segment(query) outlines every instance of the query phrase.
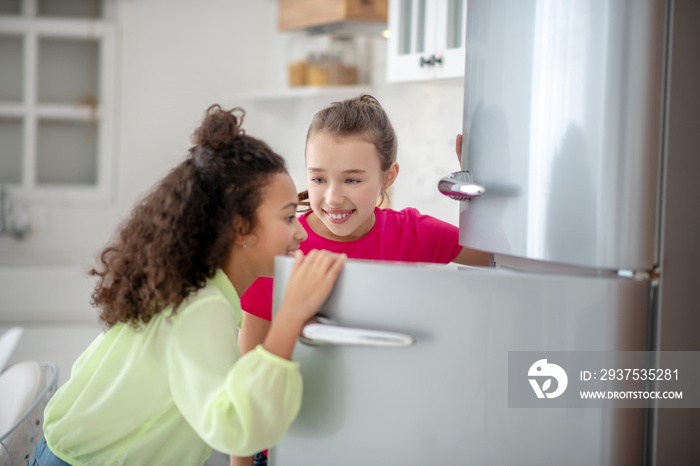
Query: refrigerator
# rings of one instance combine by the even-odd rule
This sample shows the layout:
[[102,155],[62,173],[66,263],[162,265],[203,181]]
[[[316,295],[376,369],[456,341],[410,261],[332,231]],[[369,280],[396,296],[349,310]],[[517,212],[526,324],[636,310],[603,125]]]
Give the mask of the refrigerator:
[[[700,2],[684,0],[468,0],[462,170],[435,181],[439,190],[453,199],[460,212],[460,245],[492,253],[493,268],[479,268],[350,260],[315,323],[307,325],[294,354],[304,377],[302,409],[283,440],[269,451],[271,465],[445,464],[504,465],[639,465],[700,464],[697,409],[668,409],[653,401],[582,404],[561,401],[584,382],[584,373],[568,373],[568,381],[536,371],[583,357],[613,357],[631,355],[656,358],[642,363],[662,366],[665,351],[697,352],[700,341],[700,281],[695,270],[700,259],[696,242],[700,235],[699,183],[700,73],[696,44],[700,43]],[[281,304],[293,259],[276,258],[273,310]],[[634,389],[650,388],[647,382],[635,384]],[[517,399],[527,391],[531,400]]]

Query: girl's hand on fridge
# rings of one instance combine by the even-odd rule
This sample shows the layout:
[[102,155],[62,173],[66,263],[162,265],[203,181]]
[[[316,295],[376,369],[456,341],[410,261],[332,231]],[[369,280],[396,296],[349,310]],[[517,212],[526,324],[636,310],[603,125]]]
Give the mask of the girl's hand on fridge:
[[297,310],[295,312],[303,323],[313,317],[329,295],[343,266],[348,258],[345,254],[339,254],[324,250],[312,250],[305,257],[301,251],[297,250],[294,263],[292,267],[283,302],[281,306]]
[[328,297],[347,258],[346,254],[338,254],[323,250],[312,250],[305,257],[301,251],[297,251],[285,292],[285,296],[279,309],[271,324],[263,345],[266,350],[283,358],[290,359],[297,338],[303,327],[316,313]]

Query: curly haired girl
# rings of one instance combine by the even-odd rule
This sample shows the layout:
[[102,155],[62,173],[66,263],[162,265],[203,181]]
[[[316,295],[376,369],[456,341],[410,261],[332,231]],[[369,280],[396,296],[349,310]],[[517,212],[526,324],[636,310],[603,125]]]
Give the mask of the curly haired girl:
[[[316,250],[305,255],[297,248],[307,236],[296,217],[297,194],[282,158],[261,141],[246,134],[241,128],[244,112],[240,109],[226,111],[215,105],[209,108],[200,127],[193,133],[193,144],[186,159],[172,170],[138,204],[100,256],[99,266],[90,272],[98,279],[92,298],[107,329],[95,339],[74,364],[70,380],[57,391],[45,410],[44,438],[28,464],[44,465],[63,464],[105,465],[109,464],[202,465],[214,448],[225,453],[248,455],[279,442],[298,412],[301,400],[301,377],[297,363],[289,360],[299,331],[328,296],[346,256]],[[289,290],[264,342],[242,357],[236,340],[241,318],[239,297],[256,278],[273,274],[274,255],[291,254],[296,256]]]

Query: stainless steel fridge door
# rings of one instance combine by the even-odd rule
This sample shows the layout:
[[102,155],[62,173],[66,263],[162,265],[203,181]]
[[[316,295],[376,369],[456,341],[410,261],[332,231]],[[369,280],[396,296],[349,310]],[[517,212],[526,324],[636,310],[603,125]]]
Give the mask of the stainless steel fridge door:
[[589,0],[469,0],[467,13],[464,121],[463,169],[469,171],[484,190],[483,196],[471,201],[460,217],[461,244],[468,247],[519,257],[605,269],[650,270],[657,262],[655,253],[665,65],[666,0],[605,1]]
[[[606,465],[641,464],[643,449],[643,414],[641,409],[562,408],[550,409],[517,409],[508,407],[508,351],[571,351],[646,350],[648,283],[623,279],[525,274],[506,270],[452,269],[443,266],[411,265],[354,260],[347,263],[322,313],[341,326],[393,332],[415,338],[415,344],[390,348],[337,345],[308,346],[298,343],[293,359],[300,361],[304,382],[304,396],[300,414],[281,443],[270,451],[271,465],[415,465],[438,464],[513,465]],[[279,308],[293,259],[280,256],[275,265],[274,309]]]

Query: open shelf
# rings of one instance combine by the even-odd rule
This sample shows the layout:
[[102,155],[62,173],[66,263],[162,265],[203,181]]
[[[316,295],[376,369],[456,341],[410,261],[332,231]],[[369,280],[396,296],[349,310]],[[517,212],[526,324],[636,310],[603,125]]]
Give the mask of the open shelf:
[[275,89],[254,90],[229,94],[224,96],[226,102],[255,101],[265,101],[284,100],[325,96],[340,96],[345,95],[352,96],[357,95],[363,92],[371,93],[374,88],[370,85],[346,85],[342,86],[308,86],[290,87]]

